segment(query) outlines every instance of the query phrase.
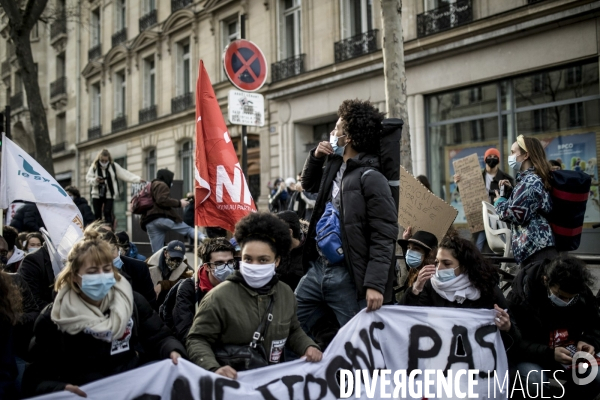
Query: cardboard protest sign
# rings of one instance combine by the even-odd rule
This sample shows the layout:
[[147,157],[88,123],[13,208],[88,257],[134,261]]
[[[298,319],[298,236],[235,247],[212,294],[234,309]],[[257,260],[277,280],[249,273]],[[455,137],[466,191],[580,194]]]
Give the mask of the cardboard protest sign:
[[439,241],[440,241],[454,221],[458,213],[458,211],[431,192],[421,184],[418,180],[402,167],[400,172],[400,201],[398,219],[399,224],[404,228],[411,227],[413,233],[417,231],[426,231],[435,235]]
[[460,175],[460,179],[458,186],[468,226],[472,233],[484,230],[484,226],[482,212],[482,201],[489,201],[489,197],[484,182],[477,154],[473,154],[453,162],[455,174]]

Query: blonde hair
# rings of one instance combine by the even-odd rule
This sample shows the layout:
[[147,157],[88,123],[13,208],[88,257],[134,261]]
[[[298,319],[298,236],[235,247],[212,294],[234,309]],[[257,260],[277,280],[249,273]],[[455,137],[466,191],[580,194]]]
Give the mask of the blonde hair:
[[100,150],[95,159],[93,163],[95,164],[98,162],[99,162],[101,156],[103,156],[108,157],[109,161],[109,163],[111,163],[113,162],[112,157],[108,149],[104,148],[101,150]]
[[[76,243],[68,254],[66,266],[57,277],[55,283],[54,287],[57,292],[64,286],[67,285],[77,293],[81,293],[79,287],[75,284],[76,280],[76,276],[86,260],[90,259],[99,265],[112,264],[113,259],[111,245],[100,239],[100,234],[94,231],[86,232],[86,236],[83,240]],[[122,278],[114,266],[112,268],[117,282]]]

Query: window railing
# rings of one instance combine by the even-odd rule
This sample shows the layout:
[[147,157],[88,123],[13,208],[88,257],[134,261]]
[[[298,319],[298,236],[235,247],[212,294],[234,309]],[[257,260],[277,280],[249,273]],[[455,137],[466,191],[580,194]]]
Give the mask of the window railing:
[[377,43],[378,30],[374,29],[364,33],[356,35],[347,39],[334,43],[335,62],[337,63],[377,51],[378,48]]
[[23,107],[24,99],[23,92],[21,91],[10,97],[10,105],[12,110],[18,109]]
[[98,43],[98,44],[94,46],[89,49],[88,54],[89,61],[93,60],[101,56],[102,55],[101,44],[102,43]]
[[193,3],[193,0],[171,0],[171,11],[172,13],[178,10],[183,8],[188,5]]
[[275,63],[271,64],[272,78],[272,82],[277,82],[300,74],[305,72],[304,63],[305,54],[300,54]]
[[50,84],[50,97],[52,98],[57,96],[61,94],[66,94],[67,77],[61,77],[56,80]]
[[157,109],[156,105],[153,105],[146,108],[139,110],[139,122],[140,124],[148,122],[156,119],[157,117]]
[[53,39],[57,36],[61,34],[65,34],[67,33],[66,24],[67,20],[66,19],[66,15],[61,15],[51,24],[50,29],[50,38]]
[[89,140],[94,139],[101,137],[102,128],[101,125],[97,125],[99,126],[95,126],[88,129],[88,138]]
[[184,111],[185,110],[194,107],[194,97],[192,92],[189,92],[182,95],[172,98],[171,108],[173,114]]
[[111,123],[112,133],[118,132],[123,130],[127,128],[127,119],[125,115],[112,119]]
[[1,67],[1,75],[3,76],[9,74],[10,74],[10,64],[8,60],[6,60],[2,62]]
[[114,34],[112,36],[112,46],[114,47],[126,41],[127,39],[127,28],[125,27],[118,31]]
[[52,146],[52,153],[56,153],[67,150],[66,149],[66,141],[61,141],[63,142],[56,143],[56,144]]
[[157,23],[157,10],[155,9],[149,12],[143,16],[139,19],[139,31],[141,32],[147,29]]
[[457,27],[471,22],[473,18],[472,0],[457,0],[457,3],[452,3],[417,15],[417,37],[423,37]]

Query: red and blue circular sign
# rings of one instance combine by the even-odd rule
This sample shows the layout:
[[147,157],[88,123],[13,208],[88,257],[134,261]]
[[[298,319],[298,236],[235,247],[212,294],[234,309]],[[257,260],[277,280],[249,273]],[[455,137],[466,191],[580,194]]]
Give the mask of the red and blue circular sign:
[[223,57],[223,62],[225,71],[228,78],[234,86],[241,90],[253,92],[261,88],[267,80],[267,65],[265,56],[259,48],[253,42],[243,39],[232,41],[226,48]]

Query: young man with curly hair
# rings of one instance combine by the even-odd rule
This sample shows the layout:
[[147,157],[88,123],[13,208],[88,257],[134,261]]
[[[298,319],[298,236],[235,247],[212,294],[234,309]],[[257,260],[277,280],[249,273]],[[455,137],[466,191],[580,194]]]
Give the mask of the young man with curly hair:
[[[296,289],[298,304],[298,317],[304,328],[308,330],[322,314],[326,306],[331,307],[341,327],[363,308],[373,312],[392,300],[392,289],[394,277],[393,259],[398,232],[397,209],[387,180],[379,170],[380,164],[378,156],[383,116],[370,102],[358,100],[344,100],[338,109],[338,119],[329,141],[320,142],[309,154],[302,173],[302,187],[308,192],[318,194],[305,244],[303,263],[306,273]],[[338,212],[341,246],[335,252],[344,254],[341,261],[323,249],[331,245],[317,233],[317,223],[331,225],[329,221],[323,220]]]

